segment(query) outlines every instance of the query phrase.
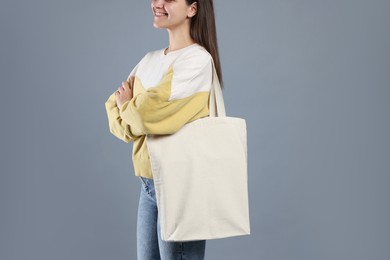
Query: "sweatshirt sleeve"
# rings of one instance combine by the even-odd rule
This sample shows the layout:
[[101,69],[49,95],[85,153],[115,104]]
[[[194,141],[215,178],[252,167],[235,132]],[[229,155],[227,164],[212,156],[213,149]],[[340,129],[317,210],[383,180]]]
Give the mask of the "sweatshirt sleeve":
[[[127,143],[135,140],[140,137],[134,134],[130,125],[127,124],[120,116],[120,112],[117,106],[116,101],[115,92],[111,94],[105,103],[106,112],[108,117],[109,129],[112,134],[121,140]],[[130,73],[127,79],[128,81],[131,76],[134,76],[139,65],[138,63]]]
[[[159,83],[155,86],[150,88],[134,97],[125,103],[119,112],[122,119],[129,125],[131,125],[135,132],[139,134],[171,134],[177,131],[185,124],[199,118],[209,116],[208,103],[212,77],[212,69],[211,56],[205,54],[200,56],[198,52],[197,55],[192,55],[182,58],[174,63]],[[134,84],[141,84],[140,80],[136,78]]]

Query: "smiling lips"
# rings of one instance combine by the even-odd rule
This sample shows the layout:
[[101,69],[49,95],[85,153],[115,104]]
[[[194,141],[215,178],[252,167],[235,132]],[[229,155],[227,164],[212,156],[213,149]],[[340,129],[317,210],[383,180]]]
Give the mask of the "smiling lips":
[[155,11],[155,16],[166,16],[169,14],[164,12],[159,11]]
[[155,13],[155,16],[167,16],[167,14],[165,13],[157,13],[159,12]]

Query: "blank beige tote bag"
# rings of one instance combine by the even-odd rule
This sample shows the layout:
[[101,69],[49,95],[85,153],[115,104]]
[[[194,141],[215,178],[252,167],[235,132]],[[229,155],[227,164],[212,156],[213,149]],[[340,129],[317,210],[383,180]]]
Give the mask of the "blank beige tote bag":
[[177,132],[171,135],[148,135],[146,140],[151,162],[161,229],[161,239],[167,241],[188,241],[210,239],[216,239],[250,234],[247,164],[247,142],[246,123],[244,119],[226,116],[220,84],[213,64],[213,82],[210,93],[210,116],[198,119],[185,125]]

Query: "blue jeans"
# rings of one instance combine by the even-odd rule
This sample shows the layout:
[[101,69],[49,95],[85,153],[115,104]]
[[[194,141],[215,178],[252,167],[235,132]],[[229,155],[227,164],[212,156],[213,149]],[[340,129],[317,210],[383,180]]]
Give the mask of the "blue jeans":
[[137,256],[138,260],[204,260],[206,240],[202,240],[181,242],[169,242],[161,240],[160,231],[160,227],[153,179],[143,178],[145,177],[139,177],[141,181],[141,189],[138,209],[137,224]]

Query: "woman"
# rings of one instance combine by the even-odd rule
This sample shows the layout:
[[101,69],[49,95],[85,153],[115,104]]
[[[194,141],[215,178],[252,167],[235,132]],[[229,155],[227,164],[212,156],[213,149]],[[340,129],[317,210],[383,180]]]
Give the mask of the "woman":
[[130,74],[127,81],[122,83],[118,90],[111,95],[105,104],[108,116],[110,132],[120,139],[126,142],[134,141],[132,158],[136,177],[140,177],[142,187],[139,202],[137,226],[137,251],[138,259],[146,260],[159,259],[183,259],[183,255],[190,259],[204,259],[206,241],[171,242],[161,241],[160,230],[153,179],[145,139],[147,134],[170,134],[179,130],[184,124],[209,115],[208,101],[212,82],[213,60],[220,82],[222,82],[220,63],[218,52],[213,4],[213,0],[151,0],[151,6],[154,19],[153,27],[167,29],[169,36],[169,47],[147,53],[135,67]]

